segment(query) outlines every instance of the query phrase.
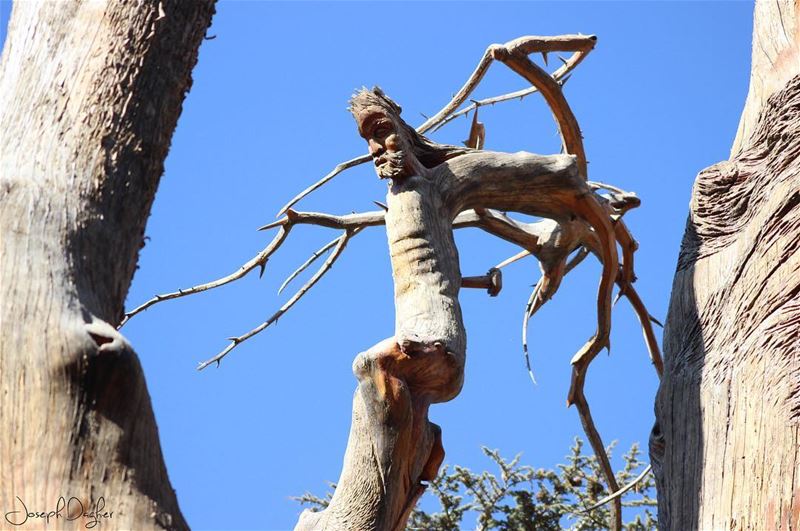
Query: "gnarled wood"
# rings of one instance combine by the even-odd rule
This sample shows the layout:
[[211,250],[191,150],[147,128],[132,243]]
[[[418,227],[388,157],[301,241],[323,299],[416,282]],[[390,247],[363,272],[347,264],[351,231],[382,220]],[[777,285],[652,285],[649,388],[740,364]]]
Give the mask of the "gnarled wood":
[[665,371],[656,402],[657,423],[651,438],[651,456],[658,484],[660,526],[665,529],[800,529],[800,282],[800,89],[797,12],[792,1],[756,2],[751,89],[731,159],[702,171],[695,182],[687,227],[681,247],[664,337]]
[[[281,309],[255,329],[233,339],[222,352],[199,367],[218,362],[239,344],[271,325],[329,269],[349,238],[365,227],[386,223],[395,284],[396,327],[394,335],[359,355],[353,366],[359,384],[354,401],[351,434],[339,486],[326,511],[302,514],[297,529],[360,529],[385,530],[402,528],[427,479],[433,479],[444,455],[438,428],[426,419],[429,405],[454,398],[462,387],[466,342],[458,298],[459,287],[480,286],[497,292],[497,280],[475,277],[462,280],[452,230],[457,226],[477,226],[515,243],[540,258],[543,276],[526,311],[526,319],[556,292],[563,276],[589,251],[598,256],[603,268],[597,299],[597,332],[572,359],[572,378],[567,404],[575,404],[611,492],[618,490],[615,476],[582,389],[591,360],[608,344],[611,322],[611,291],[616,282],[639,314],[653,360],[658,369],[660,358],[647,311],[633,288],[633,254],[637,245],[620,218],[626,210],[639,205],[635,196],[602,184],[588,182],[581,132],[560,88],[565,76],[595,45],[595,37],[565,36],[557,37],[524,37],[502,45],[490,46],[471,77],[446,108],[420,127],[421,131],[441,123],[468,97],[495,58],[506,64],[541,92],[553,111],[567,154],[545,156],[522,152],[512,154],[480,151],[482,132],[475,116],[467,148],[438,144],[420,135],[400,118],[400,107],[378,89],[358,92],[350,106],[380,177],[391,181],[385,212],[340,216],[292,211],[289,206],[346,168],[362,162],[363,157],[342,164],[283,208],[287,216],[262,228],[279,228],[278,234],[264,250],[233,273],[212,282],[158,296],[126,314],[126,319],[161,301],[182,297],[225,285],[264,265],[296,224],[309,223],[344,230],[344,234],[312,255],[297,271],[304,270],[328,249],[337,245],[322,267]],[[576,52],[551,76],[530,61],[526,54],[556,50]],[[546,221],[525,224],[514,221],[500,210],[545,217]],[[621,505],[614,499],[611,528],[621,529]],[[594,193],[602,187],[613,192],[609,197]],[[581,254],[567,265],[567,258],[579,248]],[[616,245],[621,245],[624,260],[620,265]],[[296,276],[294,272],[280,289]]]
[[[451,222],[465,209],[498,209],[516,211],[571,223],[580,220],[594,229],[605,271],[598,298],[598,332],[578,355],[579,370],[570,396],[577,405],[588,430],[594,429],[582,389],[582,379],[589,362],[607,342],[610,325],[611,289],[618,273],[614,231],[606,209],[599,201],[581,173],[580,160],[570,155],[543,156],[526,153],[464,152],[458,148],[436,145],[417,135],[399,116],[399,107],[380,91],[363,91],[354,97],[351,109],[370,148],[379,177],[390,179],[385,217],[395,286],[396,334],[357,357],[353,369],[360,382],[354,400],[351,434],[342,474],[328,508],[318,513],[304,512],[296,529],[402,529],[411,508],[425,487],[422,482],[433,478],[444,456],[438,429],[426,419],[430,404],[450,400],[458,394],[462,385],[467,342],[457,295],[462,282]],[[610,467],[611,490],[617,490]],[[595,431],[589,432],[593,442],[600,439]],[[619,527],[619,511],[615,511],[615,527]]]
[[[85,2],[63,0],[59,2],[15,2],[0,70],[0,202],[0,312],[0,360],[2,364],[0,412],[0,501],[4,526],[24,521],[23,502],[29,511],[56,511],[59,497],[79,499],[88,513],[104,498],[100,527],[117,529],[186,528],[164,466],[154,418],[138,357],[115,329],[135,267],[146,221],[197,54],[197,50],[213,13],[213,1]],[[65,514],[76,515],[75,501],[60,516],[51,518],[47,528],[88,528],[94,517],[85,516],[66,524]],[[45,521],[29,519],[22,529],[45,528]]]

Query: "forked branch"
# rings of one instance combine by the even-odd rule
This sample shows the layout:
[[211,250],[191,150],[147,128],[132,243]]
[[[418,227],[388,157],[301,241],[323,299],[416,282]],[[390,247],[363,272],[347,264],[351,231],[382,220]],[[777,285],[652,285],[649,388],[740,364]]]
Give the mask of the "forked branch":
[[243,277],[256,268],[260,267],[262,275],[267,262],[272,255],[281,245],[288,235],[291,226],[281,226],[281,228],[269,245],[255,256],[232,273],[216,280],[189,288],[155,296],[141,305],[126,313],[117,328],[122,328],[132,317],[158,303],[202,292],[228,284]]
[[[393,222],[389,224],[390,240],[396,243],[417,234],[433,235],[419,247],[431,256],[431,269],[417,269],[418,261],[405,249],[392,249],[393,268],[415,278],[401,278],[410,288],[398,290],[402,294],[413,293],[423,298],[438,292],[449,304],[430,304],[424,307],[457,309],[458,279],[466,286],[486,286],[485,278],[461,277],[451,239],[440,237],[451,228],[450,219],[436,217],[432,197],[445,198],[445,212],[452,216],[461,209],[474,208],[460,213],[451,224],[453,228],[473,226],[515,243],[539,259],[542,273],[524,312],[523,347],[529,372],[533,378],[527,348],[527,323],[531,316],[556,293],[564,276],[591,252],[604,267],[597,298],[597,332],[572,359],[572,376],[567,405],[575,404],[610,491],[618,491],[613,471],[594,423],[584,391],[585,374],[592,360],[609,342],[613,288],[615,284],[636,310],[656,370],[661,373],[661,358],[652,328],[652,319],[633,286],[636,243],[621,218],[628,209],[639,205],[637,198],[611,186],[591,182],[592,189],[604,188],[612,193],[602,197],[586,188],[587,164],[580,127],[561,90],[570,73],[594,47],[596,38],[574,35],[557,37],[525,37],[500,45],[490,46],[465,84],[442,110],[417,128],[419,134],[441,126],[473,109],[476,113],[468,145],[476,149],[483,144],[477,113],[478,107],[541,92],[554,115],[562,137],[563,151],[575,157],[543,156],[484,153],[475,158],[477,151],[459,150],[449,158],[434,158],[425,168],[413,154],[408,158],[414,173],[388,173],[395,188],[390,188],[389,203],[396,200],[406,206],[388,210]],[[283,242],[294,224],[312,224],[344,231],[340,236],[311,255],[281,286],[280,291],[327,252],[332,251],[319,269],[277,312],[253,330],[230,339],[231,343],[217,356],[200,364],[199,369],[219,361],[234,348],[273,324],[324,276],[343,252],[349,240],[366,227],[385,224],[385,211],[339,216],[291,211],[292,205],[345,170],[371,159],[363,156],[342,163],[290,201],[280,212],[286,216],[262,228],[279,229],[271,244],[235,272],[209,283],[155,297],[126,315],[123,323],[135,314],[159,302],[223,286],[260,267],[262,274],[267,261]],[[381,359],[407,360],[407,348],[438,355],[464,356],[463,326],[459,312],[446,313],[455,325],[425,328],[429,324],[441,325],[444,319],[428,318],[421,327],[416,307],[396,295],[395,304],[407,327],[398,325],[394,337],[370,352]],[[495,59],[501,61],[533,85],[528,89],[476,102],[460,111]],[[399,116],[399,106],[386,99],[389,114],[381,114],[364,104],[364,115],[355,112],[363,136],[376,135],[375,116],[383,116],[385,123],[402,123],[406,136],[414,132]],[[528,58],[531,53],[542,53],[547,64],[547,54],[559,51],[574,53],[551,75]],[[460,390],[458,370],[437,391],[435,402],[451,399]],[[435,284],[427,274],[435,270],[447,279],[448,292],[421,289],[420,277]],[[495,209],[515,211],[552,218],[536,223],[522,223]],[[404,208],[425,210],[429,217],[416,224],[400,215]],[[621,503],[614,498],[612,528],[621,529]],[[537,182],[543,190],[559,190],[558,201],[540,198]],[[409,340],[419,331],[431,341],[417,344]],[[563,172],[529,170],[555,167],[563,163]],[[452,180],[423,177],[448,173]],[[418,195],[400,196],[404,186]],[[520,253],[502,263],[501,267],[524,256]],[[407,501],[412,507],[417,495],[412,491]],[[423,223],[429,223],[437,230],[423,231]],[[376,155],[376,167],[387,162]],[[470,166],[476,159],[487,165]],[[364,374],[358,378],[384,377]],[[453,147],[438,145],[442,152]],[[384,96],[379,90],[373,96]]]
[[157,295],[141,305],[126,313],[118,328],[124,326],[132,317],[158,303],[199,293],[220,287],[242,278],[258,267],[262,276],[267,263],[270,258],[280,247],[286,239],[290,231],[295,225],[306,224],[353,231],[369,226],[380,225],[384,223],[382,212],[373,212],[340,216],[309,212],[298,213],[290,210],[283,218],[260,228],[262,230],[278,227],[279,231],[267,247],[232,273],[207,283],[169,293]]
[[[567,59],[563,60],[563,65],[551,74],[543,73],[559,87],[567,80],[573,69],[581,63],[596,44],[596,36],[570,35],[561,36],[541,36],[523,37],[510,42],[503,46],[497,45],[489,46],[473,72],[461,88],[441,110],[415,129],[421,134],[437,130],[458,116],[463,115],[478,107],[525,97],[541,90],[536,83],[532,87],[487,99],[475,101],[466,108],[456,112],[461,105],[467,101],[485,75],[494,60],[498,49],[506,49],[528,54],[541,52],[546,62],[548,52],[575,52]],[[369,161],[371,157],[367,154],[339,163],[328,174],[299,193],[279,210],[277,216],[283,215],[299,201],[331,180],[344,171]],[[576,139],[573,133],[562,131],[573,145]],[[552,89],[548,89],[545,97],[550,105]],[[574,125],[577,129],[577,121],[573,118]],[[584,161],[583,173],[586,174]],[[578,152],[583,153],[582,146]],[[578,154],[568,150],[568,153]]]
[[225,349],[212,358],[199,364],[197,369],[201,370],[214,363],[218,364],[230,351],[243,342],[259,333],[277,321],[285,313],[316,284],[323,275],[328,272],[344,250],[349,240],[361,230],[359,227],[355,229],[348,230],[337,239],[335,248],[317,272],[276,312],[267,320],[252,330],[240,336],[229,338],[231,342]]

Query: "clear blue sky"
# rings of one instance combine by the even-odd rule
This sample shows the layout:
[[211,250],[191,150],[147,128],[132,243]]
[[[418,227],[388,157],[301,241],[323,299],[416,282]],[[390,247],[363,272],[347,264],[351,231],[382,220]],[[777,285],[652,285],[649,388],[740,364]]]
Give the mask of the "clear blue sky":
[[[148,240],[128,300],[129,308],[156,294],[226,275],[261,249],[273,234],[256,232],[289,198],[340,162],[366,151],[345,108],[349,96],[358,86],[378,84],[404,107],[404,118],[415,125],[439,109],[460,86],[488,45],[528,34],[594,33],[599,45],[571,78],[565,92],[583,128],[592,178],[638,192],[644,204],[625,218],[641,245],[636,259],[640,293],[655,316],[664,318],[694,177],[699,170],[727,157],[748,87],[752,3],[453,3],[295,3],[222,1],[203,47],[148,225]],[[220,366],[197,373],[194,366],[227,345],[224,338],[245,332],[273,313],[292,293],[275,296],[283,278],[335,233],[324,228],[297,228],[260,279],[255,275],[222,289],[154,307],[123,329],[143,360],[170,477],[187,520],[194,529],[290,529],[301,508],[288,498],[308,490],[321,494],[338,477],[349,428],[354,379],[350,365],[356,354],[393,333],[392,283],[384,231],[373,227],[356,238],[332,271],[279,324],[235,350]],[[531,322],[530,336],[539,386],[531,386],[520,351],[520,324],[525,301],[540,272],[530,258],[506,269],[503,294],[493,300],[478,290],[466,290],[461,297],[469,338],[466,384],[457,400],[431,408],[431,419],[442,426],[447,462],[480,470],[490,466],[478,448],[485,444],[540,468],[561,463],[574,435],[582,434],[576,411],[564,407],[570,372],[569,359],[595,329],[594,301],[600,268],[591,258],[567,278],[556,297]],[[601,355],[588,373],[587,394],[605,442],[617,439],[622,450],[638,440],[646,447],[657,383],[634,316],[623,301],[615,308],[611,356]],[[552,119],[540,98],[484,109],[488,149],[557,153],[559,142]],[[371,210],[386,191],[369,167],[346,173],[299,205],[299,209],[343,213]],[[516,251],[509,245],[472,229],[457,234],[464,275],[479,274]],[[522,88],[524,81],[495,64],[477,94],[478,98]],[[461,118],[433,138],[456,144],[467,137],[469,121]],[[2,2],[0,12],[7,21],[9,2]]]

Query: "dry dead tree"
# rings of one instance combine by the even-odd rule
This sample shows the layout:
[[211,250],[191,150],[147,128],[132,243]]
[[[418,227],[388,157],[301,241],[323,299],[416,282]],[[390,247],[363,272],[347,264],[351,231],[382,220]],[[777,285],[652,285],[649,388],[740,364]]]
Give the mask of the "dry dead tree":
[[[261,229],[279,228],[276,236],[266,248],[232,274],[192,288],[157,296],[127,314],[123,321],[159,302],[197,293],[233,282],[259,267],[262,275],[268,259],[282,244],[295,224],[311,224],[342,230],[341,235],[315,253],[284,282],[281,289],[332,247],[333,251],[318,270],[273,316],[251,331],[235,338],[220,354],[200,364],[199,369],[219,361],[235,347],[277,321],[331,268],[351,238],[368,226],[386,225],[395,285],[396,326],[394,335],[358,355],[352,367],[360,383],[353,404],[353,420],[343,470],[331,503],[324,512],[302,514],[297,529],[402,529],[426,482],[434,478],[444,457],[439,427],[427,420],[429,404],[447,401],[459,394],[463,382],[466,340],[458,298],[460,287],[481,287],[496,295],[501,286],[500,268],[528,253],[539,260],[542,274],[524,311],[523,344],[527,362],[527,320],[556,292],[564,276],[591,252],[604,266],[597,297],[597,331],[570,361],[573,368],[567,404],[577,406],[584,430],[601,465],[610,492],[620,491],[583,391],[588,365],[609,342],[613,285],[630,301],[641,323],[651,359],[660,375],[662,364],[650,317],[633,286],[635,242],[621,218],[626,211],[639,205],[637,197],[611,186],[587,181],[587,167],[580,128],[562,92],[562,84],[595,45],[595,36],[572,35],[555,37],[525,37],[489,47],[465,85],[442,110],[415,130],[400,118],[401,108],[378,89],[360,91],[351,101],[351,110],[371,154],[344,162],[281,209],[282,218]],[[563,142],[563,154],[543,156],[522,152],[508,154],[481,150],[485,133],[476,113],[481,106],[520,97],[540,91],[554,114]],[[389,180],[387,202],[380,211],[339,216],[291,210],[295,203],[345,170],[372,159],[379,177]],[[478,277],[462,277],[452,230],[463,227],[477,227],[520,246],[524,251]],[[501,61],[532,84],[531,88],[473,103],[459,112],[494,60]],[[421,134],[471,110],[475,112],[467,148],[437,144]],[[552,75],[528,59],[529,54],[559,52],[574,52]],[[613,499],[611,528],[621,528],[621,500]],[[537,223],[521,223],[506,213],[517,212],[546,218]]]

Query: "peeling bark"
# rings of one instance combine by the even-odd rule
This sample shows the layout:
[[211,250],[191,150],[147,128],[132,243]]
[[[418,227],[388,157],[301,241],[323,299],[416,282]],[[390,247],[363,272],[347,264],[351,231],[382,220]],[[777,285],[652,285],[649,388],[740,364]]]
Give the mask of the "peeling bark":
[[[59,497],[76,497],[87,513],[104,498],[105,525],[122,529],[187,529],[166,473],[147,389],[137,355],[113,326],[122,318],[124,300],[135,269],[146,221],[185,94],[189,90],[198,48],[214,12],[213,1],[64,2],[15,2],[0,70],[0,184],[2,251],[0,255],[0,358],[2,362],[0,417],[3,427],[0,442],[0,504],[4,526],[23,520],[21,502],[31,511],[56,511]],[[75,501],[58,520],[51,519],[50,526],[82,528],[94,518],[86,515],[66,524],[63,515],[75,515]],[[44,520],[24,524],[30,528],[44,527]]]
[[665,371],[656,402],[656,424],[650,443],[659,494],[659,524],[664,529],[800,529],[800,261],[800,78],[799,39],[796,6],[787,1],[756,3],[751,88],[730,158],[699,173],[694,187],[686,233],[682,243],[665,332]]

